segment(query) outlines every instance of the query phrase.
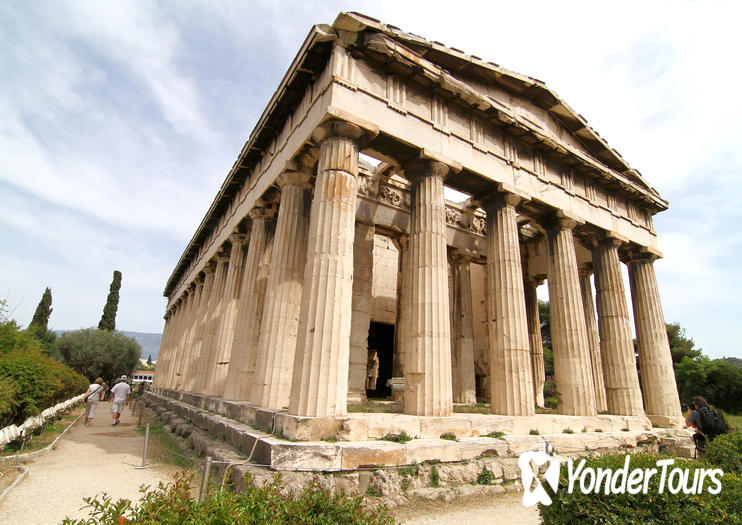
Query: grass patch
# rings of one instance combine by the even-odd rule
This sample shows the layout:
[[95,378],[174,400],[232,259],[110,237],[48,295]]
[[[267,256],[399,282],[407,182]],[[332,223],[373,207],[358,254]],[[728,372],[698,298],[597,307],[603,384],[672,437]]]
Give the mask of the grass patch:
[[338,439],[336,435],[332,435],[321,439],[323,440],[321,441],[331,442],[329,443],[334,443],[338,441]]
[[725,414],[726,419],[728,424],[733,427],[737,429],[742,429],[742,415],[735,415]]
[[405,492],[410,488],[411,484],[411,482],[409,478],[404,478],[401,482],[400,486],[401,490]]
[[478,474],[477,483],[479,485],[490,485],[494,484],[495,478],[493,472],[485,467],[483,468],[479,475]]
[[529,431],[529,435],[540,435],[540,431],[537,429],[530,429]]
[[453,410],[456,413],[471,413],[490,414],[490,405],[479,401],[476,405],[454,405]]
[[347,411],[350,413],[402,413],[401,403],[397,402],[389,403],[375,403],[371,401],[364,403],[355,403],[347,405]]
[[429,486],[433,488],[436,488],[440,487],[440,480],[439,473],[437,468],[434,464],[431,468],[429,479]]
[[398,434],[388,433],[378,439],[382,440],[394,442],[399,443],[404,443],[414,439],[404,431]]
[[455,433],[449,432],[440,435],[440,439],[448,440],[453,441],[458,441],[458,439]]
[[[175,465],[184,469],[192,469],[194,465],[190,459],[184,455],[177,442],[162,424],[150,424],[149,428],[150,438],[148,460]],[[145,427],[143,426],[136,430],[141,435],[145,435]]]
[[383,495],[382,491],[376,486],[374,485],[370,485],[367,489],[366,494],[367,496],[378,497],[382,497]]
[[505,435],[505,433],[501,431],[495,431],[494,432],[490,432],[490,433],[485,435],[484,437],[500,439]]
[[408,466],[400,468],[398,471],[400,475],[405,476],[409,476],[411,477],[419,475],[419,465],[415,462]]
[[574,434],[574,432],[571,428],[567,428],[562,431],[562,432],[566,434]]

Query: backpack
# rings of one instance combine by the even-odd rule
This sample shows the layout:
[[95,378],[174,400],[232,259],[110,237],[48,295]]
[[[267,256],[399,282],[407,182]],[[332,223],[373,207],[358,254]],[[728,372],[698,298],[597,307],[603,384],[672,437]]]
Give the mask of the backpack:
[[700,422],[701,422],[700,429],[708,438],[710,441],[719,435],[727,432],[727,426],[719,412],[707,406],[699,408]]

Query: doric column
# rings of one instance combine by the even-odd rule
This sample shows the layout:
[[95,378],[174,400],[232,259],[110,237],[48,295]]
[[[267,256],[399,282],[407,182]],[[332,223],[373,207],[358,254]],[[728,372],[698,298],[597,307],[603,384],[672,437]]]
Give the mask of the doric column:
[[580,267],[579,271],[581,292],[584,310],[590,355],[591,367],[596,400],[596,409],[600,412],[606,412],[608,409],[604,379],[603,374],[603,367],[598,327],[596,317],[592,286],[590,277],[592,264],[590,268]]
[[549,264],[548,281],[550,304],[550,319],[559,414],[590,416],[597,414],[585,320],[581,294],[575,248],[572,230],[576,225],[576,221],[568,218],[557,218],[547,225],[547,244]]
[[281,188],[281,196],[275,233],[263,315],[261,323],[256,363],[255,386],[251,403],[268,408],[280,409],[288,406],[294,362],[302,296],[302,289],[306,256],[310,201],[311,195],[310,174],[293,170],[284,171],[277,180]]
[[183,350],[182,357],[176,365],[175,376],[172,386],[173,389],[179,390],[183,390],[188,379],[187,375],[194,357],[191,342],[191,337],[194,330],[195,318],[198,308],[201,290],[204,281],[198,275],[191,284],[189,288],[189,300],[184,323],[181,329],[181,334]]
[[289,413],[298,416],[329,417],[344,415],[347,410],[348,376],[353,284],[353,250],[357,193],[358,143],[364,131],[355,125],[340,121],[325,122],[315,131],[314,137],[321,146],[310,220],[303,296]]
[[353,272],[353,287],[349,366],[348,389],[348,402],[366,402],[366,383],[368,348],[368,338],[371,315],[371,310],[373,275],[373,257],[375,225],[356,222],[355,227],[353,254],[354,267]]
[[633,309],[637,335],[639,361],[646,412],[653,424],[664,427],[679,426],[683,424],[665,321],[653,265],[656,255],[644,252],[635,254],[628,262]]
[[189,372],[189,392],[198,393],[201,387],[201,377],[204,369],[207,365],[206,360],[206,353],[208,341],[207,333],[209,328],[208,326],[212,309],[217,263],[215,260],[211,260],[205,265],[203,270],[205,277],[201,298],[198,308],[196,330],[194,340],[194,359],[191,364]]
[[489,312],[491,321],[489,335],[490,373],[490,390],[492,411],[498,414],[528,416],[535,414],[534,390],[523,284],[523,278],[515,206],[521,198],[511,193],[499,193],[483,205],[487,214],[488,251],[487,255]]
[[[409,239],[407,235],[402,235],[397,238],[396,243],[399,255],[398,260],[398,275],[397,279],[398,297],[395,331],[395,352],[393,363],[393,377],[405,377],[405,367],[407,351],[410,340],[410,317],[411,313],[410,290],[412,277],[409,265]],[[404,391],[393,391],[393,400],[403,400]]]
[[249,238],[247,234],[233,233],[229,238],[231,246],[225,282],[222,294],[219,318],[216,321],[216,331],[213,367],[210,371],[206,393],[213,396],[222,396],[224,392],[231,356],[237,305],[240,293],[240,285],[243,272],[244,246]]
[[178,389],[180,385],[180,380],[181,366],[188,350],[185,344],[184,334],[188,325],[188,315],[193,303],[193,292],[190,286],[183,295],[183,300],[180,307],[179,318],[176,327],[177,333],[174,338],[175,351],[172,355],[172,360],[168,360],[168,388],[174,389]]
[[606,237],[598,241],[592,252],[593,267],[595,282],[601,356],[603,367],[608,413],[620,415],[643,415],[644,413],[637,371],[630,323],[618,252],[618,246],[623,243],[616,238]]
[[175,320],[172,308],[167,308],[164,318],[166,322],[159,350],[155,373],[153,380],[153,387],[162,388],[168,388],[168,362],[170,350],[170,341],[175,328]]
[[276,205],[259,201],[248,214],[251,220],[251,233],[245,261],[233,340],[228,374],[223,399],[250,402],[254,383],[257,351],[270,266],[275,225]]
[[207,394],[209,392],[211,380],[216,364],[217,358],[217,347],[218,331],[225,303],[224,291],[228,270],[229,256],[222,253],[217,256],[217,264],[211,296],[210,305],[206,327],[204,334],[203,353],[203,366],[200,370],[200,378],[197,393]]
[[405,176],[412,182],[409,236],[409,269],[411,273],[410,294],[410,328],[408,342],[405,352],[405,374],[404,411],[408,414],[430,416],[447,416],[452,414],[451,353],[445,208],[443,181],[450,168],[442,163],[422,158],[405,169]]
[[543,351],[543,343],[541,331],[541,325],[538,304],[537,287],[544,282],[527,276],[524,276],[524,290],[528,328],[529,343],[534,392],[536,406],[544,408],[544,397],[545,369]]
[[174,370],[177,365],[178,360],[182,350],[181,342],[180,338],[184,321],[184,311],[186,307],[187,299],[187,295],[183,294],[174,304],[174,326],[173,335],[171,339],[168,343],[167,359],[165,368],[166,388],[173,388],[174,374]]
[[472,303],[471,275],[470,271],[471,257],[457,252],[453,257],[452,265],[453,279],[453,302],[452,315],[453,319],[452,370],[453,374],[452,379],[453,403],[476,404],[475,372],[474,365],[474,335]]
[[185,336],[187,352],[181,368],[181,380],[179,389],[185,391],[192,391],[194,383],[195,364],[198,358],[200,350],[200,344],[196,344],[196,339],[200,326],[201,314],[201,304],[203,300],[203,294],[205,283],[205,275],[199,273],[194,280],[195,288],[192,307],[189,317],[188,325],[185,332]]

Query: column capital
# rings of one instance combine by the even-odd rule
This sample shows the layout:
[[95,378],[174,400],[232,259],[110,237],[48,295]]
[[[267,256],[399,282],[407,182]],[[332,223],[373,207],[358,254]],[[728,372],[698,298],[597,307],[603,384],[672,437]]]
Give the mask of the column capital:
[[531,286],[536,287],[541,286],[546,281],[546,276],[540,275],[532,276],[524,273],[523,279],[524,283]]
[[617,233],[616,231],[602,231],[592,234],[584,236],[581,240],[583,245],[588,249],[593,250],[599,247],[604,246],[620,248],[620,247],[629,243],[629,239],[626,237]]
[[486,191],[478,195],[474,198],[467,199],[467,205],[471,207],[480,207],[484,209],[492,205],[505,205],[516,206],[522,201],[526,201],[531,200],[531,196],[527,193],[507,183],[497,183],[495,188]]
[[247,242],[249,238],[249,234],[239,233],[232,233],[228,238],[230,242],[233,246],[236,244],[243,244]]
[[444,180],[453,169],[447,164],[440,161],[428,158],[417,158],[404,167],[404,177],[408,179],[411,182],[421,177],[434,176]]
[[582,264],[578,266],[578,272],[580,276],[581,277],[590,276],[593,272],[593,266],[592,262],[588,262]]
[[621,261],[628,265],[638,262],[647,262],[652,263],[658,259],[662,258],[663,254],[658,249],[651,247],[645,247],[633,245],[629,245],[628,247],[621,251]]
[[313,138],[319,143],[330,137],[340,137],[353,140],[357,142],[364,138],[366,131],[358,125],[342,120],[328,120],[319,125],[312,133]]
[[311,189],[311,173],[300,171],[297,166],[292,163],[287,163],[286,169],[280,174],[276,180],[277,184],[283,189],[288,186],[299,186],[305,189]]
[[205,264],[203,268],[203,271],[206,275],[215,273],[217,264],[217,260],[216,259],[212,259]]
[[457,248],[450,249],[450,257],[453,263],[470,263],[477,258],[476,254],[472,253],[468,251]]
[[560,210],[552,214],[543,217],[540,222],[543,227],[548,230],[560,231],[567,230],[572,230],[579,225],[584,224],[584,220]]
[[277,205],[278,204],[261,200],[257,200],[253,207],[248,213],[249,218],[253,221],[262,220],[269,220],[274,218],[277,213]]

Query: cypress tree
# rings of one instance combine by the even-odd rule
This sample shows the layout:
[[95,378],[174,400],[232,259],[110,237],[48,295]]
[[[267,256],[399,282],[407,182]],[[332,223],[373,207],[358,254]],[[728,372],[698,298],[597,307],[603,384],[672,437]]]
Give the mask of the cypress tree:
[[153,362],[152,363],[151,353],[148,358],[147,363],[148,366],[152,366]]
[[113,273],[113,279],[110,288],[106,304],[104,307],[102,316],[98,326],[100,330],[115,331],[115,321],[119,299],[119,292],[121,285],[122,274],[117,269]]
[[52,306],[52,298],[51,289],[47,287],[44,292],[35,312],[31,322],[29,328],[33,326],[42,328],[46,330],[48,326],[48,321],[52,311],[51,304]]

